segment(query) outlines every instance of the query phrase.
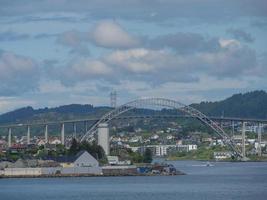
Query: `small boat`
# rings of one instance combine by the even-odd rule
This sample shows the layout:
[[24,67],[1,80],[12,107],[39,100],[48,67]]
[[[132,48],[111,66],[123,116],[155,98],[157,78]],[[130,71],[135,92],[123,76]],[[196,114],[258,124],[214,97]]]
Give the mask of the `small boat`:
[[213,165],[208,161],[206,164],[207,168],[208,167],[215,166]]

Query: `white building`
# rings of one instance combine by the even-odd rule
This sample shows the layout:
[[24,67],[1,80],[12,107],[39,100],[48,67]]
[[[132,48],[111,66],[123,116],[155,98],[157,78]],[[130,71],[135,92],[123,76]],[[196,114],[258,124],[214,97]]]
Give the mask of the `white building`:
[[166,145],[158,145],[157,147],[156,145],[155,155],[158,156],[163,156],[167,155],[167,149],[170,147]]
[[57,139],[53,139],[50,143],[51,144],[56,144],[54,145],[61,144],[61,140],[60,140],[56,138]]
[[141,142],[142,141],[142,137],[140,136],[134,136],[136,137],[132,137],[129,141],[129,143],[134,143]]
[[109,165],[117,165],[119,163],[119,159],[118,156],[107,156],[108,161]]
[[100,145],[104,150],[107,156],[108,155],[110,154],[109,134],[109,130],[108,125],[107,123],[101,123],[100,125],[99,123],[98,130],[98,145]]
[[149,138],[152,140],[158,140],[159,139],[159,135],[155,134]]
[[217,160],[222,160],[231,158],[232,154],[231,152],[214,152],[214,158]]
[[190,144],[186,145],[177,145],[173,148],[176,148],[174,150],[181,152],[185,151],[184,152],[194,151],[192,150],[197,150],[197,145],[193,144]]
[[82,151],[80,152],[75,156],[73,164],[74,167],[99,167],[99,162],[90,154],[86,151]]
[[159,156],[159,157],[168,155],[169,152],[177,151],[182,152],[187,152],[197,150],[197,145],[193,144],[184,145],[180,144],[175,144],[177,145],[149,145],[141,147],[129,147],[132,151],[137,152],[137,151],[141,151],[142,148],[150,148],[154,154],[155,156]]

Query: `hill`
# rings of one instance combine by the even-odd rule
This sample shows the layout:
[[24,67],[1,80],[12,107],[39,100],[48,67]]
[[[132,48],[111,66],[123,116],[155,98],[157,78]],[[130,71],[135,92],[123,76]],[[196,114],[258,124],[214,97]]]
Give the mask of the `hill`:
[[88,104],[84,105],[76,104],[70,104],[72,105],[67,105],[51,108],[34,109],[31,107],[25,107],[0,115],[0,124],[11,123],[19,123],[33,121],[38,121],[42,120],[51,121],[66,120],[75,118],[79,117],[81,118],[85,118],[93,116],[101,116],[105,113],[111,108],[107,107],[93,107],[93,105]]
[[[264,91],[254,91],[243,94],[236,94],[224,100],[215,102],[202,102],[198,104],[192,104],[191,106],[210,116],[222,116],[222,114],[226,117],[235,117],[254,118],[258,118],[267,119],[267,93]],[[89,104],[85,105],[75,104],[67,105],[52,108],[33,109],[32,107],[26,107],[22,108],[0,115],[0,124],[11,123],[20,123],[29,121],[52,120],[64,120],[76,118],[97,117],[101,116],[112,108],[108,107],[95,107]],[[150,111],[142,108],[142,113]],[[161,111],[166,113],[166,111],[172,113],[166,109]]]
[[207,115],[212,116],[218,116],[233,117],[256,118],[266,119],[267,117],[267,93],[264,91],[252,91],[254,92],[250,92],[243,94],[236,94],[224,100],[215,102],[202,102],[198,104],[192,104],[191,106],[201,111]]

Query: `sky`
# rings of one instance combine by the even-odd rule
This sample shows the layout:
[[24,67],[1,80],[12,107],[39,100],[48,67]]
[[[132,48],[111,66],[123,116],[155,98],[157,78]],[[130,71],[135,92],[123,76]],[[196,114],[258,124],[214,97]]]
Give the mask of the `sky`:
[[0,0],[0,114],[24,106],[31,106],[35,108],[50,107],[74,103],[91,104],[98,106],[110,104],[109,93],[116,90],[118,105],[140,97],[162,97],[177,100],[185,104],[196,103],[203,101],[215,101],[223,99],[236,93],[267,89],[267,0],[108,0],[9,0]]

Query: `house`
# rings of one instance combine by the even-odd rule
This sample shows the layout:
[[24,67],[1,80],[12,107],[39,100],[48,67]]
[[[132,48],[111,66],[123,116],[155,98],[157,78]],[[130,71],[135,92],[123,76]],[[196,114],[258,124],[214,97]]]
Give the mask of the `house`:
[[108,161],[109,165],[130,165],[131,163],[131,161],[129,160],[119,160],[119,157],[117,156],[107,156]]
[[173,140],[174,138],[174,136],[173,135],[169,135],[165,138],[168,140]]
[[159,139],[159,135],[155,134],[149,138],[152,140],[158,140]]
[[37,141],[37,146],[41,146],[46,144],[45,141],[46,140],[40,139],[41,140]]
[[60,157],[55,160],[60,163],[60,164],[63,168],[74,167],[99,167],[99,162],[90,154],[86,151],[80,151],[76,156]]
[[119,163],[119,159],[118,156],[107,156],[108,162],[110,165],[117,165]]
[[16,153],[25,151],[27,148],[27,146],[22,144],[13,144],[12,147],[9,148],[9,151],[12,153]]
[[214,152],[214,158],[217,160],[222,160],[231,158],[232,154],[231,152]]
[[77,167],[97,167],[99,166],[99,162],[90,154],[86,151],[83,151],[79,152],[76,156],[76,158],[74,162],[74,166]]
[[1,140],[0,138],[0,148],[5,149],[7,145],[7,142],[5,140]]
[[49,142],[52,144],[57,144],[55,145],[61,144],[61,141],[60,140],[56,138],[57,139],[53,139],[53,140]]

